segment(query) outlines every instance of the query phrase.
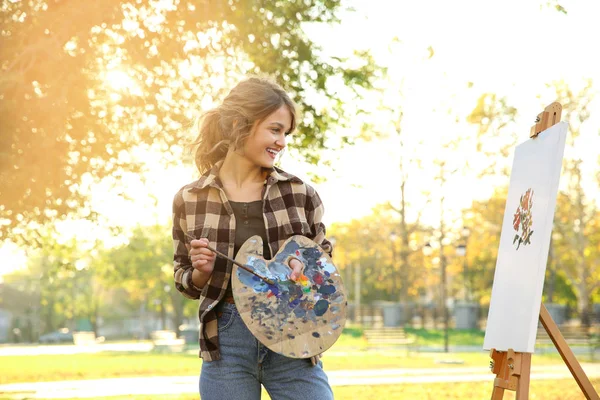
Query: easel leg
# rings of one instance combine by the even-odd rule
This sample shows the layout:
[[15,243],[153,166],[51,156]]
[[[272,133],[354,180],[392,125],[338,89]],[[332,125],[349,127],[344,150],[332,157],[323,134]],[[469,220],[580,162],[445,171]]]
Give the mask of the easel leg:
[[531,363],[531,353],[517,353],[510,349],[505,352],[500,352],[492,349],[490,355],[492,359],[492,373],[496,374],[491,400],[502,400],[505,390],[516,391],[516,400],[528,400]]
[[600,398],[594,388],[575,356],[562,335],[556,324],[550,315],[544,304],[541,304],[540,313],[540,321],[557,349],[563,360],[572,374],[587,400],[600,400]]
[[521,367],[516,394],[516,400],[528,400],[528,396],[530,383],[530,376],[532,353],[521,353]]
[[499,386],[494,386],[494,388],[492,394],[491,400],[502,400],[503,398],[504,392],[504,388],[498,387]]
[[490,353],[490,357],[492,358],[492,372],[496,374],[496,378],[494,380],[494,385],[492,393],[491,400],[502,400],[505,391],[504,384],[508,377],[507,355],[506,352],[497,352],[496,350],[492,349]]

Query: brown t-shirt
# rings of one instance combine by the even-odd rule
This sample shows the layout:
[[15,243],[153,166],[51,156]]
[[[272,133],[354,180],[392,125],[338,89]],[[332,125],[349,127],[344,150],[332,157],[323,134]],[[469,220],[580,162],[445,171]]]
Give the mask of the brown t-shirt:
[[[234,257],[247,239],[255,235],[259,235],[263,241],[263,258],[267,260],[271,258],[270,250],[268,244],[262,208],[262,200],[248,202],[237,202],[229,201],[236,219],[236,224],[234,250]],[[225,296],[232,296],[232,287],[230,278]]]

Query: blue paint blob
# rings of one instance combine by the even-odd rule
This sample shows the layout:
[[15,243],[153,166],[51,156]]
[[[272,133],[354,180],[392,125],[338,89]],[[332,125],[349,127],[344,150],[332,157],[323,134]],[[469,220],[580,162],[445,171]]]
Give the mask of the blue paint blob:
[[306,314],[306,310],[300,307],[298,307],[294,309],[294,313],[297,318],[301,318],[305,316]]
[[332,264],[326,263],[324,267],[325,272],[329,273],[333,273],[335,272],[335,268]]
[[312,335],[313,337],[318,338],[320,337],[320,334],[317,332],[313,332]]
[[296,298],[296,299],[290,302],[289,305],[290,308],[294,308],[299,304],[301,300],[300,298]]
[[255,292],[260,293],[264,293],[269,291],[269,286],[263,283],[259,283],[252,286]]
[[277,296],[279,293],[279,289],[277,285],[270,285],[269,283],[268,288],[273,294],[273,295]]
[[329,302],[326,300],[320,299],[322,300],[317,301],[315,304],[313,309],[316,316],[322,316],[327,310],[329,306]]
[[336,290],[335,286],[331,285],[323,285],[318,289],[318,293],[325,294],[332,294],[336,292]]

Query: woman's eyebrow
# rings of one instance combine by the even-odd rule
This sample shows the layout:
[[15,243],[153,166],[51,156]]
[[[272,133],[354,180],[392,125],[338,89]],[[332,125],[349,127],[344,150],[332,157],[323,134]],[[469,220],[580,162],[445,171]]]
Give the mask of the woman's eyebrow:
[[281,129],[286,131],[286,132],[290,130],[290,128],[285,129],[285,128],[284,124],[283,124],[279,122],[270,122],[269,125],[275,125],[279,127]]

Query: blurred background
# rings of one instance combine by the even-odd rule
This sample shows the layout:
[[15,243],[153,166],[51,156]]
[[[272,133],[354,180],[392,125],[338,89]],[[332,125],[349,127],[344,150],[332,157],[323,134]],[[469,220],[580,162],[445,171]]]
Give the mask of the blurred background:
[[[292,1],[140,0],[132,1],[6,0],[1,3],[0,50],[0,339],[0,354],[26,366],[31,354],[101,351],[183,354],[174,367],[163,371],[164,357],[142,372],[121,360],[98,375],[73,361],[71,372],[48,359],[62,379],[197,373],[197,302],[184,299],[174,288],[172,278],[171,202],[177,189],[199,177],[189,150],[198,116],[217,105],[235,83],[250,74],[272,75],[293,97],[301,114],[300,123],[278,165],[315,185],[325,204],[328,235],[335,243],[334,258],[349,292],[348,325],[334,352],[368,354],[384,345],[398,357],[355,365],[374,369],[419,366],[418,355],[430,353],[447,362],[470,365],[468,352],[479,352],[476,364],[486,371],[487,355],[481,353],[514,147],[526,139],[538,113],[555,100],[563,105],[562,120],[570,123],[542,302],[565,332],[573,332],[573,343],[589,363],[597,359],[600,312],[600,105],[599,101],[600,63],[593,48],[600,33],[600,3],[591,0],[471,1],[296,0]],[[6,369],[0,384],[53,380],[42,372],[10,378]],[[354,368],[344,355],[331,355],[333,369]],[[44,350],[38,345],[63,342],[80,350]],[[385,398],[427,398],[390,389]],[[370,398],[365,395],[336,392],[338,398]],[[549,353],[548,363],[560,363]]]

